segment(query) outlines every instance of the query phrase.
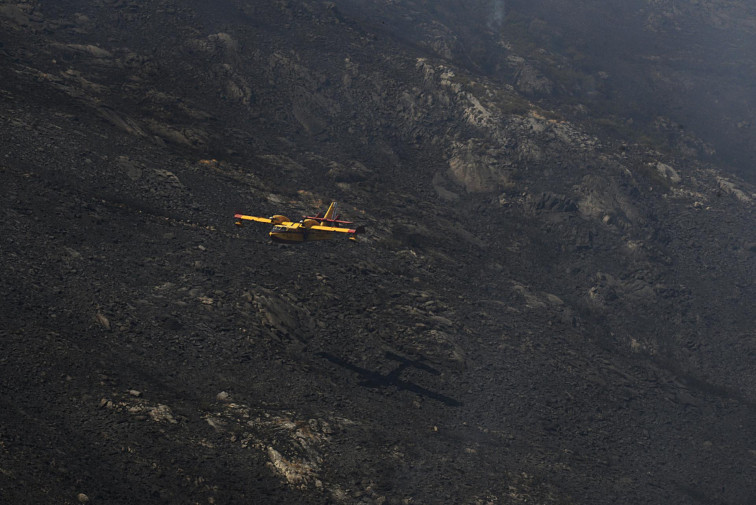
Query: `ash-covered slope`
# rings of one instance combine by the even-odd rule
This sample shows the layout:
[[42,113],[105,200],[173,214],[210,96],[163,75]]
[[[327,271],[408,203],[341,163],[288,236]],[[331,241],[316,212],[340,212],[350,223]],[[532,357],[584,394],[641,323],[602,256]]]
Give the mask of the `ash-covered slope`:
[[[755,236],[753,187],[698,159],[654,151],[629,139],[599,136],[521,94],[518,83],[494,79],[462,52],[441,53],[456,43],[447,12],[422,9],[355,13],[354,3],[284,2],[117,1],[0,3],[0,55],[4,77],[0,86],[1,290],[0,497],[19,503],[187,503],[750,503],[756,495],[753,483],[756,385],[753,322]],[[291,247],[269,244],[265,228],[233,228],[233,212],[306,214],[332,200],[339,200],[345,217],[369,226],[360,243],[330,242]],[[420,36],[382,28],[393,21],[423,28]]]
[[660,0],[564,1],[476,0],[464,3],[442,0],[431,2],[408,0],[393,2],[343,1],[344,9],[382,34],[393,37],[493,79],[513,85],[520,93],[588,128],[615,134],[716,161],[752,183],[755,179],[756,107],[753,90],[756,62],[752,49],[756,44],[756,6],[744,1],[692,1]]

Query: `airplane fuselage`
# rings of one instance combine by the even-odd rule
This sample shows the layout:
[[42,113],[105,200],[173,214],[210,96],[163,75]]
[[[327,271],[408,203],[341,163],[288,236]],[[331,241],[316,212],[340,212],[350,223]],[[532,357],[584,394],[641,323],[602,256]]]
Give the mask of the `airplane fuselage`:
[[269,234],[270,238],[275,242],[290,243],[297,243],[309,241],[324,240],[328,240],[333,238],[335,234],[332,232],[311,229],[305,226],[301,223],[294,223],[288,226],[278,225],[273,227]]

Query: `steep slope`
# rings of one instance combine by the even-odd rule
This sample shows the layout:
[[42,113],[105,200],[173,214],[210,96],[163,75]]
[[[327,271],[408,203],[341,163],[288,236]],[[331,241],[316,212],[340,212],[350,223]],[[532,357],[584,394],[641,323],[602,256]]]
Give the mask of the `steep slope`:
[[[756,447],[753,310],[756,242],[753,187],[691,153],[672,154],[579,125],[487,69],[448,26],[453,10],[405,2],[392,11],[379,4],[301,2],[75,1],[0,3],[2,190],[2,405],[0,409],[0,497],[9,502],[412,503],[750,503],[756,495],[751,479]],[[264,228],[233,228],[233,212],[306,214],[334,198],[346,217],[369,226],[360,243],[330,242],[291,247],[269,244]]]

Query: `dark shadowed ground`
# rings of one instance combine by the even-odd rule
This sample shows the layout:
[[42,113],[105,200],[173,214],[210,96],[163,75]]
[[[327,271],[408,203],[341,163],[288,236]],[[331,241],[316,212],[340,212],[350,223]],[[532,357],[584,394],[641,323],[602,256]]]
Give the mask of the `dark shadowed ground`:
[[[656,127],[625,132],[628,116],[608,107],[630,87],[594,96],[568,91],[551,73],[574,51],[558,52],[532,22],[511,36],[501,28],[533,15],[522,6],[487,3],[467,19],[448,2],[256,2],[32,0],[0,3],[0,293],[0,501],[11,503],[225,503],[463,504],[754,503],[756,458],[756,336],[754,332],[755,188],[736,175],[738,168],[704,152],[716,137],[663,133],[678,120],[664,111]],[[233,214],[304,216],[322,209],[336,199],[343,217],[368,228],[356,242],[340,240],[291,246],[270,243],[265,225],[235,228]],[[581,47],[566,16],[560,44]],[[711,89],[702,66],[690,89]],[[586,85],[587,72],[569,77]],[[548,27],[560,20],[541,15]]]

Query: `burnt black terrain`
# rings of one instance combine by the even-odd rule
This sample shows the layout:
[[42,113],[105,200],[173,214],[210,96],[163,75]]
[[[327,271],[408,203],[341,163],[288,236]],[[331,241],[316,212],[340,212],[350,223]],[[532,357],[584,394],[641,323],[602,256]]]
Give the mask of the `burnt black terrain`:
[[[755,189],[747,180],[748,141],[722,142],[722,129],[678,127],[687,109],[667,109],[654,88],[608,86],[625,67],[585,51],[591,42],[574,34],[576,20],[556,11],[539,19],[524,5],[474,1],[463,11],[453,2],[394,1],[6,0],[0,1],[0,293],[0,503],[603,504],[752,504],[756,502]],[[337,199],[342,217],[368,227],[356,242],[339,240],[291,246],[272,244],[264,225],[235,228],[233,213],[298,217],[320,210]],[[629,34],[662,33],[667,21],[686,27],[689,12],[656,1],[644,4],[623,27]],[[631,60],[659,80],[670,52]],[[753,37],[753,17],[726,4],[742,37]],[[704,66],[691,72],[690,100],[701,100],[708,73]],[[733,128],[750,136],[746,110]],[[632,90],[648,109],[634,109],[628,101]],[[723,122],[731,105],[711,108]],[[731,78],[732,88],[744,93],[743,81]],[[719,2],[697,2],[710,12]]]

